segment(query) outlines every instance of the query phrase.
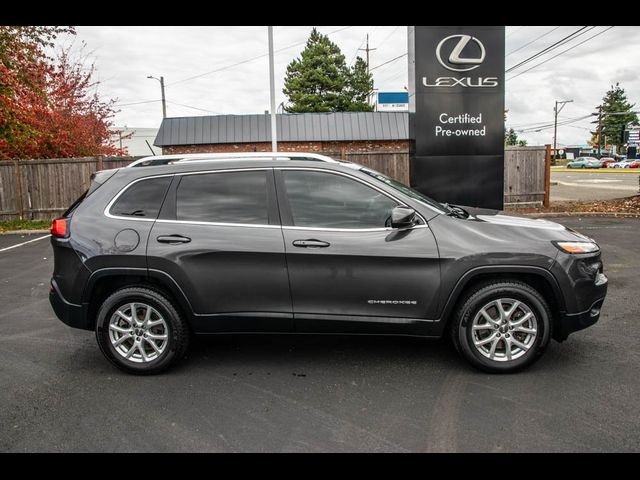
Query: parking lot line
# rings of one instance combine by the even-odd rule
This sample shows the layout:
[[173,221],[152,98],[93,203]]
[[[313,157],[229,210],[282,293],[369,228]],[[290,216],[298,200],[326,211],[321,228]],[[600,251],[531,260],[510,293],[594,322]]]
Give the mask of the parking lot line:
[[49,233],[48,235],[44,235],[44,236],[33,239],[14,245],[0,249],[0,252],[2,252],[16,248],[20,247],[21,246],[47,238],[51,236]]

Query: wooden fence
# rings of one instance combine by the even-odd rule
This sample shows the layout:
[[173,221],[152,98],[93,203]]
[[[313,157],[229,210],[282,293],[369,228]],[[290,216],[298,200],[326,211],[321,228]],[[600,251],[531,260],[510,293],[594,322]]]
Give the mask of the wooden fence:
[[28,219],[50,219],[62,213],[89,187],[91,174],[98,170],[122,167],[141,157],[83,157],[78,158],[0,161],[0,220],[5,220],[21,218]]
[[[141,157],[85,157],[81,158],[5,161],[0,161],[0,221],[19,218],[30,219],[50,219],[62,213],[89,187],[91,174],[97,170],[122,167]],[[504,184],[505,204],[509,205],[518,204],[547,203],[549,187],[549,147],[518,147],[505,149],[505,180]],[[341,152],[333,154],[334,158],[340,158],[370,167],[404,183],[409,184],[410,161],[408,152]],[[467,174],[474,175],[471,169]]]
[[550,145],[539,147],[507,147],[505,150],[504,195],[505,206],[514,206],[521,205],[525,206],[540,205],[548,206],[550,189]]

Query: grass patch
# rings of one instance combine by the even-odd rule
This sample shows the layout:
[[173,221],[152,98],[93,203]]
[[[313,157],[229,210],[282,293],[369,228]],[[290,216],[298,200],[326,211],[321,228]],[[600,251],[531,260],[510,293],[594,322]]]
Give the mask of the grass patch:
[[46,229],[48,230],[51,226],[51,220],[8,220],[6,221],[0,221],[0,233],[8,231],[19,230],[35,230]]

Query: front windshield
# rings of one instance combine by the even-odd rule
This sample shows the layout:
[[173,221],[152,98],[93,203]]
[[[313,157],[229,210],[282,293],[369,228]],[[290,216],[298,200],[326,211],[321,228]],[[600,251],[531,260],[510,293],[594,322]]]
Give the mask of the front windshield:
[[375,179],[402,193],[423,204],[432,207],[444,215],[446,212],[442,205],[429,197],[379,172],[366,168],[362,168],[361,171],[366,174]]

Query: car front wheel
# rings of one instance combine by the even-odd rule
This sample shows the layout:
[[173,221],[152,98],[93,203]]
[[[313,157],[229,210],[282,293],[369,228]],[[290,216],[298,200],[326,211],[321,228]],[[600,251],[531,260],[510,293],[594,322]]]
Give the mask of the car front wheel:
[[550,339],[551,315],[548,304],[539,292],[527,284],[519,281],[500,281],[479,286],[468,293],[463,299],[455,314],[451,328],[452,340],[458,351],[477,368],[490,373],[511,373],[529,366],[541,356],[547,347]]
[[160,373],[182,358],[186,352],[189,341],[189,331],[185,322],[172,302],[160,292],[142,287],[128,287],[115,292],[104,301],[98,313],[96,325],[96,337],[101,350],[107,359],[117,367],[129,373],[144,375]]

